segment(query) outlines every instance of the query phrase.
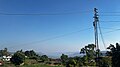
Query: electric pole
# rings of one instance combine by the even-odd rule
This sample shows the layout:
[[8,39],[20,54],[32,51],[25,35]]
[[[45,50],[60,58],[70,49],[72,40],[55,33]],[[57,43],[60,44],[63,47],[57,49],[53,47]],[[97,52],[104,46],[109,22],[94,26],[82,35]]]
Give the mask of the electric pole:
[[96,66],[100,66],[99,61],[100,61],[99,58],[99,51],[100,53],[98,42],[98,31],[97,27],[99,20],[98,14],[97,10],[99,9],[94,8],[94,18],[93,16],[94,20],[93,25],[94,27],[95,39],[96,52]]

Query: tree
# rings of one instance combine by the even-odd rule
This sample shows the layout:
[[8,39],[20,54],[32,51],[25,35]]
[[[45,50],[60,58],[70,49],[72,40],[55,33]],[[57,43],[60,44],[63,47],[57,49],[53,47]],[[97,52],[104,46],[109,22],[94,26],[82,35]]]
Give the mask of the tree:
[[25,56],[26,56],[30,59],[37,59],[38,55],[36,54],[34,50],[29,50],[31,51],[25,51]]
[[62,54],[61,56],[61,60],[64,65],[66,65],[66,61],[68,60],[68,55]]
[[69,58],[69,60],[67,62],[66,67],[75,67],[77,63],[77,61],[73,58]]
[[107,56],[103,57],[102,57],[100,61],[100,67],[111,67],[112,66],[111,63],[111,57]]
[[9,53],[7,48],[2,49],[4,50],[0,50],[0,56],[7,56],[11,54]]
[[29,57],[36,56],[36,54],[34,50],[29,50],[31,51],[25,51],[25,55]]
[[91,65],[91,63],[93,67],[95,65],[95,61],[94,63],[96,56],[95,46],[96,47],[94,44],[88,44],[88,45],[81,49],[80,53],[86,54],[87,55],[83,56],[82,61],[84,61],[83,64],[86,65]]
[[110,46],[106,49],[110,49],[109,53],[108,51],[109,55],[113,56],[112,57],[112,67],[119,67],[120,65],[120,44],[116,43],[116,48],[114,45],[110,44]]
[[17,51],[12,57],[10,60],[13,64],[18,65],[22,64],[23,62],[24,64],[25,57],[24,53],[21,51]]
[[48,61],[48,56],[47,55],[43,55],[39,58],[43,61]]

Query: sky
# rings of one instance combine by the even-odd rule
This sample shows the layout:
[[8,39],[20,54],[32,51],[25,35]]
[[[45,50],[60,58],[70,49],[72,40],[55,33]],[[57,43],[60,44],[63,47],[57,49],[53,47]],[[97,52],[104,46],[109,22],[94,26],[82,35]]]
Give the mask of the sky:
[[[103,16],[106,15],[120,15],[120,8],[119,4],[120,2],[119,0],[0,0],[0,49],[5,49],[3,48],[7,47],[9,51],[16,51],[21,49],[26,50],[34,50],[38,52],[46,53],[47,54],[57,52],[73,52],[80,51],[81,48],[88,44],[94,43],[94,40],[93,19],[94,14],[93,9],[97,7],[98,11],[101,28],[106,45],[107,47],[110,43],[114,45],[117,41],[119,44],[119,36],[120,30],[114,31],[116,29],[120,29],[119,25],[120,23],[118,22],[101,22],[104,21],[119,21],[120,16]],[[101,50],[105,50],[104,46],[99,35],[99,45]],[[108,32],[111,31],[113,32]]]

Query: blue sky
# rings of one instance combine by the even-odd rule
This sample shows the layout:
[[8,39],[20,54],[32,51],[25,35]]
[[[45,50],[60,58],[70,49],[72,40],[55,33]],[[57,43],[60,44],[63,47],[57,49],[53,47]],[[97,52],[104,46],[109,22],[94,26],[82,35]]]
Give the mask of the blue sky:
[[[57,15],[4,15],[0,14],[0,49],[2,49],[5,47],[6,47],[11,51],[15,51],[21,49],[26,50],[30,50],[32,49],[36,51],[45,53],[62,52],[70,52],[79,51],[80,49],[81,48],[90,43],[94,43],[94,33],[92,24],[93,20],[93,8],[97,7],[100,15],[103,13],[101,12],[120,12],[119,2],[120,2],[119,0],[114,0],[116,1],[110,0],[0,0],[0,13],[17,14],[59,14]],[[111,43],[115,44],[113,43],[119,42],[119,35],[120,31],[109,33],[104,34],[104,32],[112,31],[109,29],[102,29],[103,34],[105,41],[106,44],[109,45]],[[115,28],[120,28],[119,25],[120,23],[115,22],[117,23],[110,22],[112,23],[106,22],[101,22],[101,27],[112,28],[117,29]],[[117,17],[111,16],[106,17],[106,16],[100,16],[100,20],[107,21],[112,21],[119,20],[120,17],[118,15]],[[101,50],[105,50],[104,49],[103,45],[100,39],[100,46]],[[75,31],[83,30],[81,29],[88,29],[84,31],[78,32]],[[69,33],[75,32],[77,32],[76,33],[71,34]],[[59,36],[61,37],[56,38],[54,37]],[[66,35],[62,37],[65,33]],[[66,14],[66,13],[70,13],[71,14]],[[92,28],[90,29],[87,28]],[[45,40],[47,41],[42,41]]]

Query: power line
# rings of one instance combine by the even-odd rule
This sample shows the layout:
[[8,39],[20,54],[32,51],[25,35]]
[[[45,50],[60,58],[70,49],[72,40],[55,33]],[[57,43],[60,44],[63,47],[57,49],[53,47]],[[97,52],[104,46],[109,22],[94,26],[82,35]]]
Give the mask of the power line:
[[31,44],[43,42],[55,39],[63,37],[74,34],[80,32],[91,29],[92,28],[88,28],[84,29],[77,31],[65,34],[53,37],[39,41],[33,42],[31,42]]
[[[91,11],[92,10],[88,11],[82,11],[72,12],[68,12],[58,13],[59,12],[52,13],[14,13],[2,12],[4,11],[0,12],[0,15],[66,15],[73,14],[86,13],[90,13]],[[118,13],[119,15],[120,11],[116,12],[101,12],[99,13],[104,14],[99,16],[111,16],[111,15],[103,15],[105,14],[117,14]],[[112,15],[114,16],[115,16],[117,15]],[[118,14],[117,16],[119,16]]]
[[102,42],[106,51],[107,51],[107,46],[106,48],[105,40],[104,40],[101,28],[100,23],[98,21],[98,26],[101,37]]
[[98,12],[101,14],[115,14],[120,13],[120,11],[115,11],[117,12]]
[[37,15],[35,16],[39,15],[37,16],[42,15],[67,15],[74,14],[78,14],[83,13],[81,14],[86,13],[90,13],[90,11],[81,11],[77,12],[70,12],[58,13],[6,13],[0,12],[0,15],[14,15],[12,16],[17,15],[15,16],[19,15],[21,16],[24,15]]
[[[106,33],[112,33],[112,32],[120,31],[120,28],[116,29],[115,28],[108,28],[108,27],[100,27],[104,29],[110,29],[111,31],[104,32],[105,35]],[[112,30],[111,30],[112,29]]]
[[100,16],[120,16],[120,11],[116,11],[118,12],[99,12],[101,13]]
[[[82,29],[78,31],[76,31],[69,33],[57,36],[46,39],[38,41],[28,43],[22,44],[18,44],[21,45],[27,45],[40,43],[52,40],[63,37],[77,33],[91,29],[93,28],[91,26],[90,28]],[[18,46],[17,44],[16,46]]]
[[[35,16],[39,15],[37,16],[42,15],[67,15],[74,14],[78,14],[83,13],[81,14],[86,13],[90,13],[92,11],[80,11],[76,12],[70,12],[58,13],[57,12],[53,13],[10,13],[0,12],[0,15],[14,15],[12,16],[17,15],[15,16],[19,15],[21,16],[24,15],[37,15]],[[120,15],[119,13],[120,13],[120,12],[100,12],[102,14],[99,16],[120,16]],[[117,15],[115,14],[119,14],[119,15]]]
[[118,31],[120,31],[120,29],[114,29],[116,30],[112,30],[104,33],[110,33]]
[[120,21],[102,21],[104,20],[100,21],[101,22],[120,22]]
[[105,17],[112,16],[120,16],[120,14],[116,15],[110,14],[109,15],[105,14],[101,14],[100,16],[107,16]]
[[102,27],[100,28],[107,29],[112,29],[115,30],[120,28],[114,28],[106,27]]

